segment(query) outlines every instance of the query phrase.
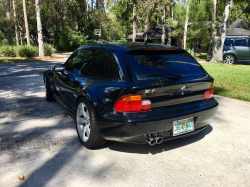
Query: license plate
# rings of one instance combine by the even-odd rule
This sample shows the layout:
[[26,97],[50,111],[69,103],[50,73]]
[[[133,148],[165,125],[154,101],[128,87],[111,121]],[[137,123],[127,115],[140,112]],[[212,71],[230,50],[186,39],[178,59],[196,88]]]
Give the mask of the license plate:
[[185,119],[176,121],[173,122],[173,136],[175,136],[189,132],[193,131],[194,129],[194,123],[193,118],[189,118]]

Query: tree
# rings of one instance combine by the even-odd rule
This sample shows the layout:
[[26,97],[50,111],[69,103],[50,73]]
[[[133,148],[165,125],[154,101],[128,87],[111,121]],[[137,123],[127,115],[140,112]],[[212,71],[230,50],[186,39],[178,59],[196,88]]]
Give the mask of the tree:
[[137,23],[136,10],[137,1],[136,0],[132,0],[133,4],[133,36],[132,41],[133,43],[136,42],[137,27]]
[[17,20],[15,6],[15,0],[13,0],[13,5],[14,19],[15,30],[16,38],[16,45],[19,45],[19,37],[18,34],[19,36],[18,31]]
[[9,45],[13,45],[12,29],[11,14],[11,1],[9,0],[7,0],[7,7],[6,16],[8,24],[8,37]]
[[189,16],[189,4],[191,0],[187,0],[186,4],[187,2],[186,15],[184,30],[184,37],[183,38],[184,44],[183,48],[186,49],[186,45],[187,35],[188,24]]
[[29,28],[27,16],[26,4],[26,0],[23,0],[23,11],[24,15],[25,27],[26,31],[27,45],[30,45],[30,37]]
[[41,21],[40,8],[40,4],[39,0],[35,0],[36,13],[37,23],[37,30],[38,36],[39,52],[39,56],[43,57],[44,55],[44,47],[43,38],[42,25]]
[[227,27],[227,21],[229,16],[229,12],[230,8],[233,4],[233,0],[231,0],[227,2],[225,7],[224,14],[221,24],[218,29],[216,34],[213,39],[212,54],[212,58],[210,62],[223,62],[223,45],[226,37]]

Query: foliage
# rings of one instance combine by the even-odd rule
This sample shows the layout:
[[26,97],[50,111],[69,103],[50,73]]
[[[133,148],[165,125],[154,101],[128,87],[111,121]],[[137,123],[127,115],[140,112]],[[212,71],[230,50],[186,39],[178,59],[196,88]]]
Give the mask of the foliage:
[[18,56],[23,57],[33,57],[38,56],[38,47],[30,46],[25,46],[27,45],[21,46],[9,46],[8,45],[0,47],[0,56],[10,57],[14,57]]
[[59,33],[60,37],[58,42],[56,46],[57,49],[62,50],[68,51],[77,49],[79,47],[86,44],[88,36],[85,36],[84,32],[82,33],[78,33],[69,27],[67,25],[64,30]]
[[44,52],[45,56],[51,56],[53,52],[54,53],[56,51],[55,48],[54,48],[50,45],[45,43],[44,46]]
[[208,73],[215,79],[214,84],[214,94],[215,94],[227,97],[248,101],[250,101],[250,81],[249,83],[250,76],[249,71],[250,73],[250,66],[242,65],[231,65],[219,63],[203,63],[201,64]]
[[8,39],[3,39],[2,41],[2,45],[9,45]]
[[12,57],[16,57],[17,55],[17,48],[13,46],[3,45],[5,46],[0,47],[0,56]]
[[239,2],[235,2],[235,4],[231,7],[230,11],[230,15],[228,19],[228,25],[230,25],[235,21],[240,18],[244,19],[248,26],[249,28],[250,26],[250,13],[249,15],[250,9],[250,2],[249,0],[245,1],[247,0],[243,0]]
[[125,39],[120,39],[122,40],[117,40],[118,43],[127,43],[127,40]]
[[17,46],[18,55],[15,56],[26,57],[33,57],[38,56],[38,51],[39,53],[38,47],[23,45],[25,46]]

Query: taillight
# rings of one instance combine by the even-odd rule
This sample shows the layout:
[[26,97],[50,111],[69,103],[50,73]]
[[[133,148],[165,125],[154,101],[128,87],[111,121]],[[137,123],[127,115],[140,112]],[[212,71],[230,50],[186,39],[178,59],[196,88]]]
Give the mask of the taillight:
[[208,90],[204,92],[203,101],[205,101],[211,98],[212,98],[213,94],[213,85],[211,85],[209,89],[210,90]]
[[151,110],[151,101],[146,99],[142,99],[141,95],[126,95],[119,98],[114,107],[115,110],[119,112],[134,112],[147,111]]

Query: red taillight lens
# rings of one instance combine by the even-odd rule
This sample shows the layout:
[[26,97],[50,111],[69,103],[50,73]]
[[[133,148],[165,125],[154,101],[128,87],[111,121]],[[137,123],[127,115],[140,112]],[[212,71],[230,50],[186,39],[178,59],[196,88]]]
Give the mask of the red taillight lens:
[[212,98],[213,94],[213,85],[211,85],[209,89],[210,90],[208,90],[204,92],[203,101],[205,101],[211,98]]
[[150,100],[142,99],[141,95],[128,95],[124,96],[121,96],[123,97],[119,98],[114,107],[115,110],[119,112],[135,112],[146,111],[151,110],[151,102]]

